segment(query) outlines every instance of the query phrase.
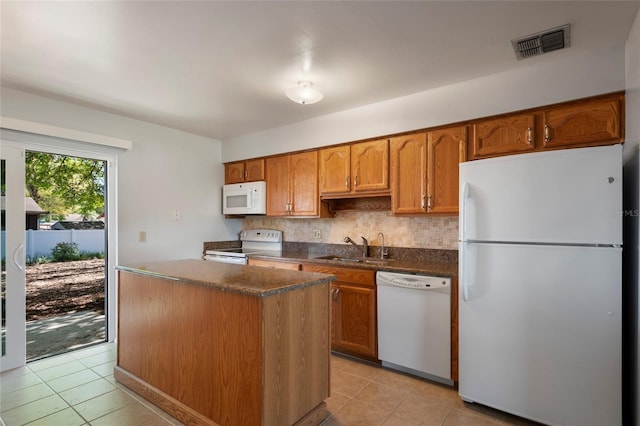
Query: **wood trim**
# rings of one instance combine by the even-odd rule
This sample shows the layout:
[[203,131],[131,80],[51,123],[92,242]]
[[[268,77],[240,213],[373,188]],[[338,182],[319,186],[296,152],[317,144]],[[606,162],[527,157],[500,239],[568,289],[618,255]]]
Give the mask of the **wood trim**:
[[119,367],[115,365],[114,370],[114,376],[117,381],[149,401],[156,406],[186,425],[201,426],[217,426],[218,424],[212,420],[205,417],[184,404]]

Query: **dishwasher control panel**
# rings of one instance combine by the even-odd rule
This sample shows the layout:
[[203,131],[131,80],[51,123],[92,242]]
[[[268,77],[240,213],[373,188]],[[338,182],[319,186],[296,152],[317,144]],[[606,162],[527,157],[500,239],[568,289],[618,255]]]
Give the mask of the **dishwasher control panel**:
[[451,279],[449,278],[438,277],[419,275],[413,275],[388,272],[377,272],[377,285],[391,285],[405,288],[431,290],[450,291],[451,283]]

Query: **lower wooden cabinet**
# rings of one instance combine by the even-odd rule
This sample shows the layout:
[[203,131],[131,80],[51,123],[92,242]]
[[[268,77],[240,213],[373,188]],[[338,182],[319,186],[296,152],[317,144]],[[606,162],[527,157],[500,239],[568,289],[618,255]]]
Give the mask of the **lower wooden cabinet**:
[[375,271],[355,268],[345,268],[321,265],[303,264],[301,269],[304,271],[325,273],[335,275],[338,279],[331,284],[331,310],[332,350],[372,360],[377,360],[377,307],[375,279]]

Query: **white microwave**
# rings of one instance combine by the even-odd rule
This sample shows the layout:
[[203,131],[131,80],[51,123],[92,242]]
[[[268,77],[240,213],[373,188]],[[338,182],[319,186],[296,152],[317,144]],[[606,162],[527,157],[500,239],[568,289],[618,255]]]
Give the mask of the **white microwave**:
[[235,184],[228,184],[223,186],[223,214],[239,215],[256,214],[266,214],[266,181],[257,181],[251,182]]

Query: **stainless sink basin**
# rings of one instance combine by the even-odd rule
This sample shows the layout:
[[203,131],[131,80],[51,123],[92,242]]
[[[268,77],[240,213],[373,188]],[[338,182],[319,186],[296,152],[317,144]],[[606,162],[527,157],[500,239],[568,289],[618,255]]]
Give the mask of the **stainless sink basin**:
[[323,256],[315,257],[315,259],[324,260],[329,260],[338,262],[353,263],[361,263],[377,265],[384,265],[388,263],[390,259],[368,258],[356,258],[342,257],[335,255],[327,255]]

